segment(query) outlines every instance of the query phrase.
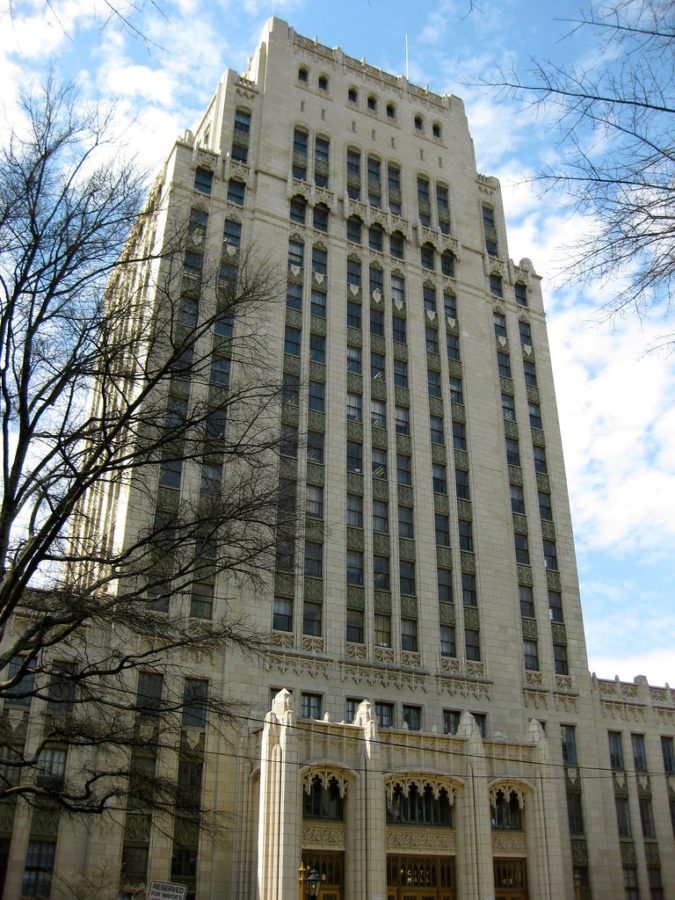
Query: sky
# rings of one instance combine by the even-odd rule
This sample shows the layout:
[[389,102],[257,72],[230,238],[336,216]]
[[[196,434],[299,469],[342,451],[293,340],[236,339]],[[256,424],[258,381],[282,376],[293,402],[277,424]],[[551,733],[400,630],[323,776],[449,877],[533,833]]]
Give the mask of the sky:
[[409,79],[438,93],[453,93],[464,99],[480,172],[501,178],[512,259],[531,258],[543,284],[573,519],[590,670],[603,678],[647,676],[652,685],[675,681],[675,353],[653,348],[675,326],[658,307],[647,318],[630,312],[608,320],[601,313],[612,292],[612,284],[568,284],[563,276],[570,243],[594,225],[574,211],[566,199],[549,191],[544,197],[531,175],[566,155],[552,115],[479,86],[499,67],[526,72],[533,56],[567,66],[595,65],[603,49],[579,32],[570,37],[570,20],[578,16],[579,2],[556,0],[398,0],[119,0],[116,16],[103,0],[14,0],[0,5],[0,138],[7,136],[19,90],[51,69],[60,78],[76,80],[84,97],[115,103],[126,145],[150,171],[158,166],[180,132],[196,123],[224,69],[244,70],[266,19],[273,14],[287,20],[298,32],[396,74],[406,74],[406,37]]

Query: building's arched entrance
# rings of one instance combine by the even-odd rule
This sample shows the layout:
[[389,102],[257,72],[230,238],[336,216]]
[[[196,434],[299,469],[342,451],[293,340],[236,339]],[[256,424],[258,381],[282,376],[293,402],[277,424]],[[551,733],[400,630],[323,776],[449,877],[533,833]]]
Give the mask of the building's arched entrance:
[[495,858],[493,862],[495,889],[495,900],[528,900],[526,860],[521,858]]
[[340,852],[335,852],[312,850],[303,850],[302,857],[303,865],[310,869],[315,869],[322,878],[322,882],[320,894],[321,900],[344,900],[344,854]]
[[455,900],[455,857],[433,857],[388,855],[387,860],[387,900]]

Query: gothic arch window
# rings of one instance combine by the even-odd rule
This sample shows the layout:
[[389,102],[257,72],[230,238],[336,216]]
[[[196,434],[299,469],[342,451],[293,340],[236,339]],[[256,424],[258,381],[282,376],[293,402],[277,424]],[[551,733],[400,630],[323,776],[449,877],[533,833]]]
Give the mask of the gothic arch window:
[[494,787],[490,792],[491,824],[494,829],[522,831],[524,824],[524,795],[521,789],[507,785]]
[[338,773],[309,771],[303,778],[303,817],[308,818],[316,818],[342,821],[344,817],[346,783],[344,777]]
[[452,827],[452,808],[454,801],[455,791],[451,784],[439,780],[423,778],[392,778],[386,785],[386,798],[387,820],[390,824],[434,825]]

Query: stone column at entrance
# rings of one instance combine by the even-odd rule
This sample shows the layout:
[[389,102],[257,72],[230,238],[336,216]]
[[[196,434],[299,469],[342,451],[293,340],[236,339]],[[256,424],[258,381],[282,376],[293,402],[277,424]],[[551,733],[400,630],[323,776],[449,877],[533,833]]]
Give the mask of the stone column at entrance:
[[464,900],[494,900],[494,881],[492,855],[492,839],[487,786],[487,773],[484,749],[478,726],[473,716],[465,711],[461,716],[458,736],[467,738],[466,752],[466,787],[461,797],[462,812],[457,831],[458,842],[457,863],[457,895]]
[[284,689],[278,693],[274,699],[271,712],[266,715],[261,746],[259,822],[258,827],[258,900],[297,900],[297,867],[301,851],[302,821],[299,811],[298,799],[300,787],[295,719],[290,692]]
[[548,741],[539,722],[532,718],[529,724],[528,737],[534,744],[537,767],[534,794],[527,797],[526,815],[529,865],[528,874],[530,885],[530,896],[542,900],[556,900],[560,895],[560,887],[564,882],[561,840],[559,828],[559,811],[551,777],[551,756]]

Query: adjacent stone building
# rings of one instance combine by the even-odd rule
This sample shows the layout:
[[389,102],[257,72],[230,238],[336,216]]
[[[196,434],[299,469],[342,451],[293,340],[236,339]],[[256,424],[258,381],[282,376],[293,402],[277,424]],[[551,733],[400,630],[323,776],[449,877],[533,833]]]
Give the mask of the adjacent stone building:
[[[228,602],[272,639],[263,665],[234,653],[203,660],[201,677],[246,705],[234,735],[198,725],[187,728],[186,741],[202,752],[204,805],[222,812],[225,836],[182,835],[158,821],[136,834],[106,822],[59,828],[51,897],[67,897],[59,872],[92,871],[105,862],[127,897],[154,878],[187,884],[189,898],[297,900],[299,866],[320,873],[324,900],[553,900],[675,897],[675,699],[668,687],[595,680],[588,671],[569,506],[540,282],[532,262],[510,260],[499,182],[478,172],[461,99],[436,94],[299,35],[279,19],[271,19],[245,75],[226,72],[197,129],[176,142],[161,177],[165,203],[199,217],[205,246],[232,263],[250,246],[284,270],[286,301],[269,308],[270,366],[283,381],[281,473],[305,520],[295,546],[281,546],[263,591],[214,581],[191,610],[200,617]],[[6,883],[6,900],[18,899],[30,824],[18,818],[13,825],[13,875]],[[144,520],[132,497],[120,498],[115,526],[118,536]],[[169,490],[191,492],[200,479],[186,472]]]

